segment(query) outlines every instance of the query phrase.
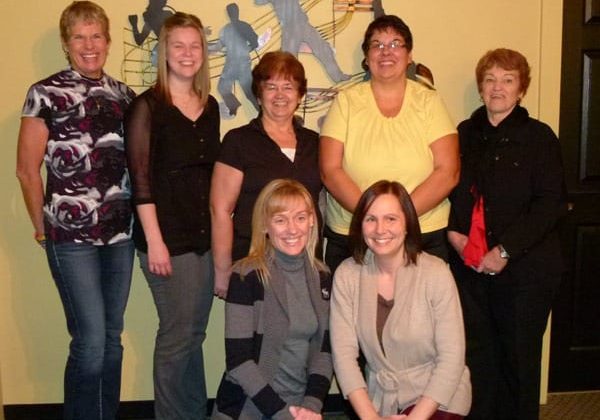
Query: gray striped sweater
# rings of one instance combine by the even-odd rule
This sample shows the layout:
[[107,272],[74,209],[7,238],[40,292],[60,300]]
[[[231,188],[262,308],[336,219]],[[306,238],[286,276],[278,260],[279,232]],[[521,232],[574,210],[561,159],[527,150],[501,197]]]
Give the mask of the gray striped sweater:
[[[287,335],[289,323],[286,287],[274,263],[270,267],[271,277],[267,287],[263,287],[255,270],[250,271],[242,277],[240,273],[232,273],[226,304],[225,328],[226,370],[217,393],[212,419],[292,419],[288,405],[271,386],[273,377],[278,369],[280,352]],[[307,282],[311,302],[318,321],[318,330],[310,341],[306,391],[301,406],[320,413],[329,389],[332,372],[332,365],[328,327],[331,278],[330,273],[314,272],[306,261]]]

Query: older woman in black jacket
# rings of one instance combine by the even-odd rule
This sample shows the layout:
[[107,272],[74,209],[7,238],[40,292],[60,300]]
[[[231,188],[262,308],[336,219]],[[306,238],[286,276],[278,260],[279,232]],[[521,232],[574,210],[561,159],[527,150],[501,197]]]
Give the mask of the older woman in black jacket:
[[467,339],[467,363],[472,371],[473,405],[469,419],[537,419],[540,383],[540,366],[542,339],[553,296],[561,277],[561,265],[557,223],[565,208],[564,183],[559,141],[547,125],[530,117],[526,109],[518,105],[529,87],[530,71],[526,58],[515,50],[497,49],[484,54],[476,68],[478,87],[484,105],[459,125],[462,171],[460,181],[451,196],[452,207],[448,237],[455,252],[451,259],[451,266],[457,282],[463,306]]

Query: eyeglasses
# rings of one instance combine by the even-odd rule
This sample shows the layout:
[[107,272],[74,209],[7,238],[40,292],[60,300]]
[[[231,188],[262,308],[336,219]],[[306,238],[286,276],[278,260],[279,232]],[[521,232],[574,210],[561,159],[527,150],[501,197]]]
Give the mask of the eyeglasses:
[[401,42],[400,40],[394,40],[387,44],[379,41],[373,41],[369,46],[369,50],[374,50],[379,52],[383,52],[386,48],[390,49],[392,51],[398,51],[402,48],[406,48],[406,44]]

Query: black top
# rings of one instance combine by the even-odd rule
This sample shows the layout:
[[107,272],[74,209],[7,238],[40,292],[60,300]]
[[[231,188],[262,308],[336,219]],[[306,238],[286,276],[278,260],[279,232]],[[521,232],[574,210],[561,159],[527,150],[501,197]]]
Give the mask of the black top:
[[[202,114],[196,121],[191,121],[174,106],[159,101],[153,89],[149,89],[137,98],[130,107],[126,119],[126,145],[133,190],[133,200],[135,205],[155,203],[158,221],[164,241],[171,255],[178,255],[188,252],[202,253],[210,248],[210,227],[209,196],[212,170],[220,148],[219,128],[220,119],[217,101],[210,96]],[[137,249],[146,252],[147,245],[140,221],[136,213],[134,225],[134,239]]]
[[459,183],[450,196],[452,207],[448,229],[469,235],[474,197],[470,189],[474,185],[484,198],[484,210],[488,247],[491,248],[501,243],[510,255],[509,266],[522,259],[542,270],[559,270],[561,263],[556,229],[558,220],[566,212],[566,200],[560,144],[550,127],[539,121],[529,117],[527,110],[518,105],[496,128],[489,123],[485,107],[477,109],[470,118],[459,125],[461,161],[461,174]]
[[322,187],[318,165],[318,134],[293,122],[297,141],[295,158],[293,163],[283,154],[277,143],[270,138],[264,129],[260,118],[256,118],[246,125],[229,131],[224,138],[220,155],[218,161],[242,171],[244,175],[240,192],[234,212],[234,238],[232,256],[233,261],[247,256],[249,249],[251,234],[251,220],[254,203],[263,187],[272,180],[282,178],[289,178],[297,180],[304,185],[313,197],[315,208],[318,215],[318,201],[319,193]]

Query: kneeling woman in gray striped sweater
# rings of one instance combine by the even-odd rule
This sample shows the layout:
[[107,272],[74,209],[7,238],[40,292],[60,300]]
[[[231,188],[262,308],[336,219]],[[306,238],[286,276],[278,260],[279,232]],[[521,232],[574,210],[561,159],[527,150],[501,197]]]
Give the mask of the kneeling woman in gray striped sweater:
[[269,183],[259,195],[253,211],[251,245],[249,255],[235,264],[227,295],[225,321],[226,371],[218,390],[212,419],[319,419],[324,399],[327,395],[332,374],[332,367],[328,327],[329,307],[330,275],[326,267],[314,254],[319,239],[317,219],[311,195],[299,182],[280,178]]

